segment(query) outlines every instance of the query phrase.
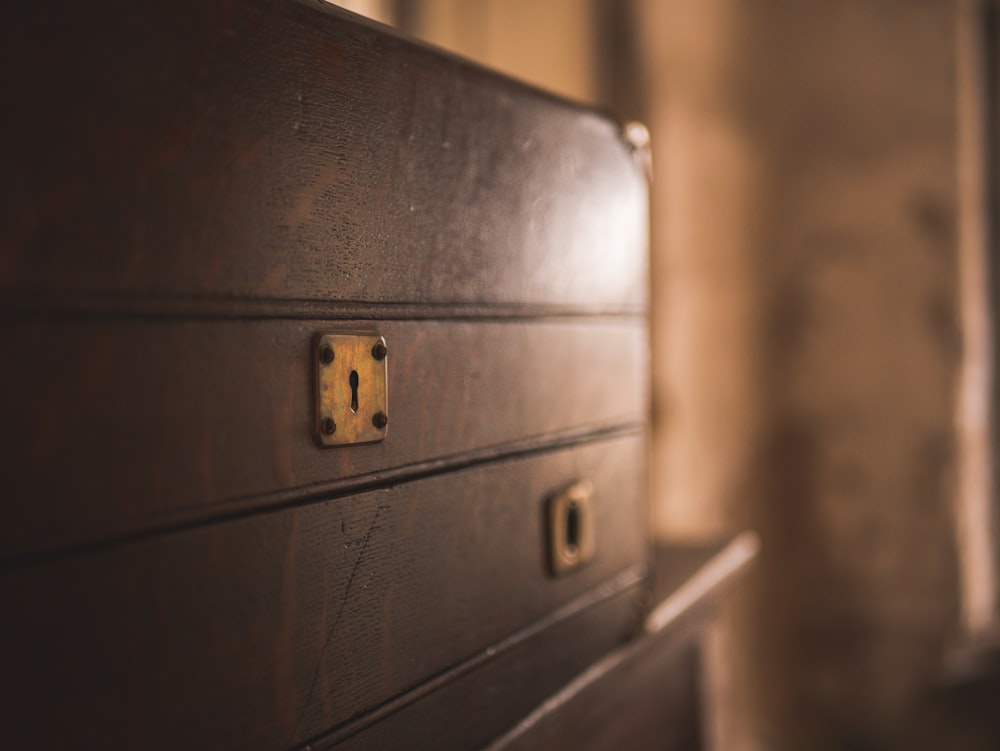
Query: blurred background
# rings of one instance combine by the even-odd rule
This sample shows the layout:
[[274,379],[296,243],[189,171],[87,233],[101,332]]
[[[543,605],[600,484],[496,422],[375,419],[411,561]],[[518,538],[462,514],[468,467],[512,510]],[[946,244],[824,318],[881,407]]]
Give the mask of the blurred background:
[[647,124],[652,135],[653,526],[660,537],[704,541],[751,527],[762,536],[763,554],[754,572],[734,593],[710,639],[708,731],[714,747],[726,751],[825,749],[997,749],[1000,699],[994,683],[996,607],[992,440],[991,201],[995,24],[992,6],[958,0],[358,0],[336,3],[530,83]]

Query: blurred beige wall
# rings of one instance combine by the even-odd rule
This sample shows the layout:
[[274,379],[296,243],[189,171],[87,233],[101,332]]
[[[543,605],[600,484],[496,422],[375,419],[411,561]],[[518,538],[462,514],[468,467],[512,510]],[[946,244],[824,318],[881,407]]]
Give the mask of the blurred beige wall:
[[423,39],[525,81],[576,100],[595,101],[595,80],[592,37],[592,17],[587,2],[579,0],[424,0],[413,5],[408,30]]
[[397,3],[393,0],[325,0],[325,1],[371,19],[387,25],[398,25]]
[[326,0],[333,4],[387,24],[393,25],[420,39],[547,90],[578,101],[591,102],[596,101],[596,61],[594,53],[594,13],[589,0]]
[[737,592],[714,642],[714,673],[722,693],[713,727],[719,748],[737,750],[910,748],[924,693],[939,679],[945,645],[957,622],[957,591],[951,507],[955,465],[954,417],[962,342],[958,320],[956,237],[955,8],[946,0],[770,0],[748,4],[740,0],[639,0],[639,28],[652,90],[650,113],[657,179],[654,189],[655,388],[658,417],[656,494],[660,531],[702,536],[750,526],[763,536],[763,556],[753,577]]

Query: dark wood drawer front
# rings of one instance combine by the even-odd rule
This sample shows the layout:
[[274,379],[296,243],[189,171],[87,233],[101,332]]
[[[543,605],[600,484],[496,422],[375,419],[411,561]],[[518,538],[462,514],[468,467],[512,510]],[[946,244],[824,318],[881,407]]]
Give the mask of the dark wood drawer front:
[[[16,400],[8,406],[0,431],[5,460],[0,469],[0,484],[5,490],[5,523],[0,526],[0,549],[6,557],[97,539],[348,492],[396,477],[445,469],[497,453],[521,451],[588,431],[633,427],[644,419],[647,356],[644,326],[637,323],[592,320],[524,323],[415,322],[213,321],[14,323],[0,325],[7,356],[4,379]],[[378,329],[388,340],[390,426],[385,440],[376,444],[320,449],[314,441],[312,338],[317,330]]]
[[701,683],[700,649],[694,634],[689,633],[664,644],[651,644],[600,679],[572,695],[572,688],[563,695],[552,698],[553,711],[541,713],[523,733],[508,743],[500,742],[482,751],[605,751],[617,749],[640,749],[644,751],[698,751],[703,750],[701,725],[705,722],[700,705],[707,690]]
[[23,8],[0,31],[5,60],[30,61],[31,76],[19,65],[0,65],[0,90],[13,109],[0,125],[0,162],[4,167],[0,220],[5,257],[0,266],[0,291],[19,294],[27,304],[70,305],[104,295],[103,305],[172,305],[177,297],[286,301],[292,309],[308,301],[455,304],[642,311],[646,294],[646,185],[615,122],[365,24],[321,3],[263,0],[207,4],[202,0],[145,3],[138,10],[132,0],[108,0],[98,13],[78,2]]
[[[639,567],[646,557],[644,506],[644,437],[639,434],[482,466],[357,495],[118,545],[106,551],[10,570],[0,576],[0,595],[5,615],[0,621],[0,662],[5,668],[3,706],[15,708],[4,735],[39,747],[280,749],[328,730],[484,651],[629,569]],[[571,574],[554,579],[546,571],[543,505],[547,497],[583,476],[595,484],[593,504],[598,530],[596,559]],[[48,722],[51,707],[58,707],[58,722]]]
[[[568,681],[634,634],[639,592],[629,588],[515,646],[492,662],[441,687],[434,692],[348,737],[342,737],[354,729],[350,726],[310,743],[310,751],[378,751],[384,749],[405,749],[409,751],[436,751],[440,749],[480,749],[516,723]],[[643,749],[643,746],[592,746],[596,750]],[[574,747],[551,743],[533,746],[540,750]]]

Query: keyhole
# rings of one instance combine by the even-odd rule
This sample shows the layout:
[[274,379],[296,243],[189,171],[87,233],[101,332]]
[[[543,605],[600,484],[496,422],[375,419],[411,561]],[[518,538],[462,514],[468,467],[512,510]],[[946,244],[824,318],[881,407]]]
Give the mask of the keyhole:
[[356,413],[358,409],[358,391],[359,377],[356,370],[352,370],[349,377],[349,382],[352,390],[351,405],[351,411]]
[[571,502],[566,505],[565,530],[565,541],[566,545],[565,550],[566,554],[570,556],[575,556],[579,545],[580,525],[580,511],[577,502]]

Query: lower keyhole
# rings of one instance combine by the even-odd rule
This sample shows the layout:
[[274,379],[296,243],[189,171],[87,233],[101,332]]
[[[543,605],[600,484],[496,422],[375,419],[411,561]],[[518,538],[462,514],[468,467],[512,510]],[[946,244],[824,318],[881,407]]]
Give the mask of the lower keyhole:
[[359,377],[357,371],[352,370],[349,377],[349,382],[352,390],[351,405],[351,411],[356,413],[358,409],[358,391]]
[[565,551],[568,556],[575,556],[577,552],[579,544],[580,526],[580,510],[577,502],[571,502],[566,505],[565,530]]

